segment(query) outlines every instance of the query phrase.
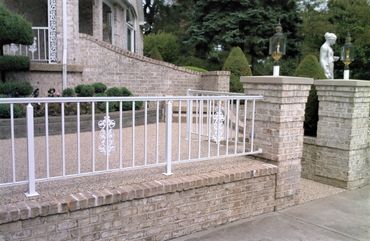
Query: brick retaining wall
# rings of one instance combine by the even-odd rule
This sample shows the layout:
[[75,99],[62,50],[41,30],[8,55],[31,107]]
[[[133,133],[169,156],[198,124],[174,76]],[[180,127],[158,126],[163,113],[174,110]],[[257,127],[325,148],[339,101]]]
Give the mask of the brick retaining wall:
[[0,207],[0,240],[105,240],[165,240],[251,216],[274,211],[275,207],[275,189],[277,168],[274,166],[261,164],[261,168],[254,170],[226,170],[183,177],[170,177],[165,180],[153,181],[145,183],[128,185],[118,189],[82,193],[71,195],[63,199],[40,203],[33,201],[29,201],[19,204]]

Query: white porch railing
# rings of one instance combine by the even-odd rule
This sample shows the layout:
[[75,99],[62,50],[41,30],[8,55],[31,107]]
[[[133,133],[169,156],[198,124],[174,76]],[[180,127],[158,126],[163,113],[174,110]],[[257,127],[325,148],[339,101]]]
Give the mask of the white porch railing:
[[[38,195],[35,183],[61,178],[75,177],[120,171],[135,168],[142,168],[165,165],[165,175],[172,175],[172,163],[206,160],[217,158],[257,154],[261,152],[253,147],[255,102],[263,98],[262,96],[226,95],[218,96],[209,96],[149,97],[102,97],[80,98],[4,98],[0,99],[0,105],[8,105],[10,110],[9,127],[9,139],[0,139],[0,165],[2,169],[0,179],[0,186],[11,186],[21,184],[28,184],[29,188],[27,196]],[[15,112],[21,105],[26,111],[27,135],[23,137],[17,134]],[[193,119],[199,120],[195,126],[199,130],[191,134]],[[236,113],[233,126],[230,113],[231,105]],[[74,123],[66,122],[66,113],[73,115]],[[143,110],[136,110],[137,103],[143,103]],[[173,111],[173,105],[178,107],[178,113]],[[182,107],[186,107],[186,113],[182,113]],[[41,117],[34,117],[36,112]],[[36,124],[43,126],[35,128]],[[161,121],[164,114],[165,120]],[[115,108],[116,112],[111,111]]]
[[16,55],[29,56],[32,61],[45,62],[49,62],[49,31],[48,27],[32,27],[33,32],[34,36],[34,40],[32,45],[27,45],[15,44],[5,45],[4,48],[4,53],[8,55]]

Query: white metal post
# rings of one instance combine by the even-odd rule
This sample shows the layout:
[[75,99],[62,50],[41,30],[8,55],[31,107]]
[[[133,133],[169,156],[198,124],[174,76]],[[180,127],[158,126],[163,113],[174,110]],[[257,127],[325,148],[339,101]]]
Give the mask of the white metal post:
[[[190,102],[188,99],[187,104],[186,119],[186,140],[190,139],[189,138],[190,132],[190,106],[189,102]],[[190,96],[190,93],[191,89],[188,89],[187,92],[187,96]]]
[[34,126],[33,111],[33,107],[30,103],[27,106],[27,144],[28,164],[28,168],[29,188],[28,193],[24,193],[27,197],[31,197],[39,195],[36,191],[35,188],[35,160],[34,155],[35,157],[34,142]]
[[166,149],[165,148],[166,152],[165,154],[166,156],[166,172],[164,173],[163,174],[167,176],[174,174],[172,172],[172,116],[173,112],[172,108],[173,106],[173,102],[172,100],[168,100],[166,103]]

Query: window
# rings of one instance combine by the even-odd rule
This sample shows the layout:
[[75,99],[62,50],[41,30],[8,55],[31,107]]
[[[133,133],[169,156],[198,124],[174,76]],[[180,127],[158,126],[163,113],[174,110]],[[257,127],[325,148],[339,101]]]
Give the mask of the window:
[[108,5],[105,3],[103,3],[103,41],[105,41],[109,43],[112,43],[113,30],[112,19],[112,8]]
[[135,52],[135,35],[134,20],[133,15],[131,11],[127,9],[126,12],[126,18],[127,36],[127,49],[132,52]]

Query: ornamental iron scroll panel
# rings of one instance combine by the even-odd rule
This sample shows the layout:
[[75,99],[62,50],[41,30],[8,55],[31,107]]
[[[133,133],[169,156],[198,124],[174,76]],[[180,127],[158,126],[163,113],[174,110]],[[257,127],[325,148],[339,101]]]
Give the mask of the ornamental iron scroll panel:
[[48,34],[49,42],[48,40],[49,58],[49,63],[53,63],[57,62],[57,11],[56,0],[48,0],[48,30],[49,28]]
[[224,141],[224,132],[225,116],[222,109],[220,105],[218,105],[215,109],[215,113],[213,116],[213,133],[212,138],[216,143],[220,143],[223,139]]
[[100,120],[98,123],[98,127],[101,129],[99,135],[100,144],[98,148],[99,152],[108,155],[113,151],[114,151],[115,146],[114,145],[114,136],[113,129],[115,126],[115,121],[111,119],[110,120],[110,116],[106,116],[105,115],[104,120]]

